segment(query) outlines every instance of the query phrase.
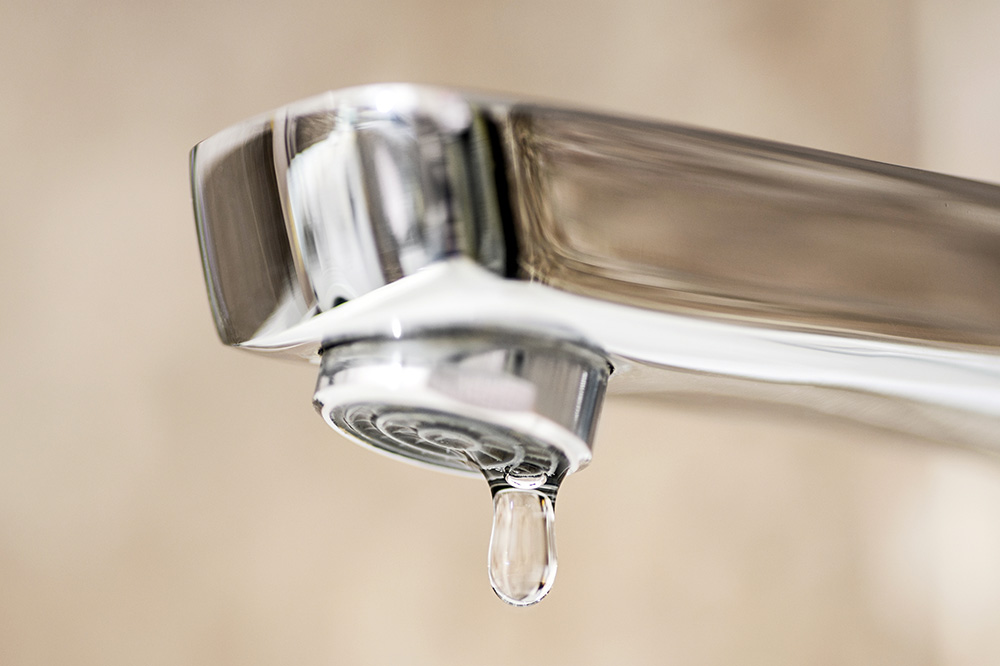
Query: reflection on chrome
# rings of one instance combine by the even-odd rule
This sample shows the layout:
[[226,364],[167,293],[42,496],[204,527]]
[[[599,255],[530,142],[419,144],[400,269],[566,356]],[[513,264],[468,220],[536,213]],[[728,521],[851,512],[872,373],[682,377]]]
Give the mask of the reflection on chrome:
[[1000,412],[1000,186],[715,132],[411,85],[374,85],[321,95],[246,122],[198,144],[191,155],[194,202],[208,288],[219,333],[225,344],[317,361],[321,351],[352,341],[410,338],[452,329],[498,331],[576,341],[604,352],[614,368],[610,391],[734,396],[843,416],[936,441],[996,450]]

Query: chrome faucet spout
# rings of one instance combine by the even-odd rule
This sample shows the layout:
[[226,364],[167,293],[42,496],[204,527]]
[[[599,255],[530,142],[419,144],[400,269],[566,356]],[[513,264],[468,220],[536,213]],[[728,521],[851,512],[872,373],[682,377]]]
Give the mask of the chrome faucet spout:
[[550,590],[556,569],[553,523],[556,492],[566,477],[588,463],[603,392],[737,397],[830,414],[940,442],[1000,451],[1000,186],[715,132],[411,85],[378,85],[328,93],[243,123],[197,145],[190,155],[195,211],[209,296],[221,340],[244,349],[307,359],[322,365],[314,401],[325,420],[345,435],[384,453],[441,469],[482,474],[491,487],[495,513],[489,558],[491,583],[500,598],[516,606],[535,603]]
[[221,339],[238,347],[318,360],[321,350],[352,340],[408,335],[457,327],[510,328],[589,341],[615,360],[614,392],[684,391],[733,393],[861,418],[932,439],[991,448],[1000,412],[1000,186],[722,133],[422,86],[391,84],[327,93],[246,122],[198,144],[191,157],[195,209],[209,293]]

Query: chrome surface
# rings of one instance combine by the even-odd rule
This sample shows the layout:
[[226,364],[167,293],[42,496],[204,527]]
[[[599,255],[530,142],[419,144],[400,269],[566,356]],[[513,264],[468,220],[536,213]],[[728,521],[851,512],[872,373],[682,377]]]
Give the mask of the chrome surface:
[[335,346],[324,352],[314,402],[326,422],[356,441],[408,461],[461,472],[485,475],[493,490],[518,484],[518,479],[538,480],[532,487],[547,488],[553,498],[561,479],[590,462],[593,436],[610,369],[603,355],[578,343],[553,338],[500,330],[458,330],[403,339],[368,340]]
[[287,330],[312,317],[451,256],[466,256],[501,276],[515,271],[516,253],[506,245],[515,237],[504,225],[505,210],[495,189],[504,179],[495,124],[457,93],[413,86],[375,86],[329,94],[295,104],[227,130],[196,146],[191,156],[194,199],[205,268],[218,330],[224,342],[255,348],[259,339]]
[[191,152],[195,209],[213,312],[222,341],[243,348],[317,360],[320,350],[349,341],[414,336],[456,328],[497,328],[584,341],[607,352],[616,367],[612,391],[734,396],[831,413],[941,441],[994,449],[1000,402],[1000,187],[941,175],[720,133],[409,85],[376,85],[322,95],[239,125],[200,144]]

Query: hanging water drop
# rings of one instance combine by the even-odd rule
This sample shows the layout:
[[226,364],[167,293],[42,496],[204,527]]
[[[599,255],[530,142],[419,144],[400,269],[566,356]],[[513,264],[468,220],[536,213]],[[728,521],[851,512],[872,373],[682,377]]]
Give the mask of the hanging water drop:
[[494,496],[494,517],[489,552],[489,573],[491,585],[496,593],[503,601],[516,606],[531,605],[541,600],[551,589],[557,568],[554,534],[554,511],[552,498],[538,490],[509,488],[498,491]]
[[518,469],[510,472],[505,475],[504,479],[508,485],[518,489],[534,489],[540,487],[546,483],[549,479],[547,474],[537,469],[521,465],[528,469]]

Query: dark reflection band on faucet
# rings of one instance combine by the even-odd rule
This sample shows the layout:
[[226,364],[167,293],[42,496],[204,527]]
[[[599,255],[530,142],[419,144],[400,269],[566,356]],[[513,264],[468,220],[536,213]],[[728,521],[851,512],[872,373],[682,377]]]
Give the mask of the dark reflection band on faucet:
[[[273,318],[286,302],[296,303],[300,311],[307,310],[301,294],[295,288],[296,267],[292,259],[292,246],[288,240],[278,184],[274,175],[271,122],[261,117],[220,133],[191,151],[192,188],[201,252],[210,300],[220,337],[228,343],[250,339],[259,332],[262,323]],[[294,316],[286,322],[292,326],[298,317]]]

